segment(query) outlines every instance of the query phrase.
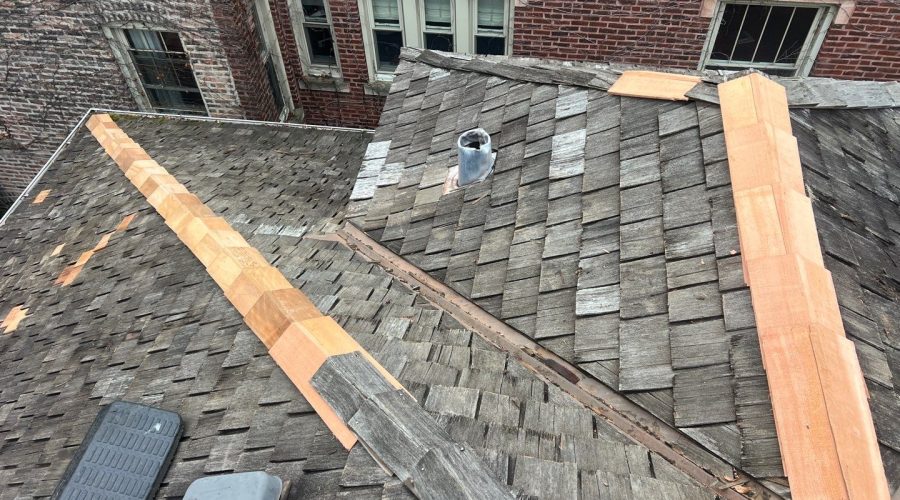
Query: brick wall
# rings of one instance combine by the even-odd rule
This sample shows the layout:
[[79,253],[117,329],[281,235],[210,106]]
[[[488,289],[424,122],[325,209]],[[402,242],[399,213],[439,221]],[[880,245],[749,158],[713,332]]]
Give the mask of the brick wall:
[[699,16],[700,0],[620,0],[613,2],[602,0],[589,0],[580,2],[528,0],[526,5],[515,6],[513,52],[517,55],[573,60],[584,60],[672,67],[696,69],[711,20]]
[[222,43],[221,31],[212,17],[209,1],[169,0],[146,2],[135,0],[13,0],[0,3],[0,145],[0,188],[7,198],[16,197],[89,107],[100,107],[133,110],[137,107],[102,29],[102,25],[136,22],[180,32],[210,113],[215,116],[245,117]]
[[305,122],[313,124],[369,128],[374,128],[377,124],[384,101],[383,97],[365,94],[364,86],[369,80],[357,1],[353,0],[330,0],[329,5],[332,18],[334,35],[337,41],[342,76],[348,91],[342,92],[303,89],[303,74],[298,49],[289,14],[287,0],[270,0],[270,4],[295,105],[302,106],[305,114]]
[[812,75],[852,79],[875,80],[900,80],[900,0],[858,0],[849,24],[831,27],[814,65]]
[[[583,60],[695,69],[699,63],[711,20],[700,16],[701,0],[590,0],[578,2],[555,0],[522,0],[515,8],[513,54],[529,56],[573,60]],[[811,75],[815,76],[875,80],[900,80],[900,0],[859,0],[848,25],[831,26]]]
[[269,89],[268,77],[261,56],[260,38],[257,33],[251,10],[255,8],[253,0],[210,0],[212,16],[219,30],[219,35],[222,42],[222,48],[226,53],[236,91],[239,97],[244,118],[260,120],[277,120],[278,116],[273,96]]

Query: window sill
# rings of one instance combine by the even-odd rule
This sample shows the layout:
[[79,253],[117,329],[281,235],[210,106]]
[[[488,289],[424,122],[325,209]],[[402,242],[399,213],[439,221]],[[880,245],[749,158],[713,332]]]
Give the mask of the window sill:
[[299,83],[300,87],[307,90],[323,91],[327,91],[345,93],[349,93],[349,87],[345,81],[339,75],[329,74],[314,73],[303,76]]
[[378,75],[375,80],[369,82],[364,85],[364,91],[366,95],[373,95],[386,96],[390,93],[390,88],[393,82],[393,75],[383,78],[386,75]]

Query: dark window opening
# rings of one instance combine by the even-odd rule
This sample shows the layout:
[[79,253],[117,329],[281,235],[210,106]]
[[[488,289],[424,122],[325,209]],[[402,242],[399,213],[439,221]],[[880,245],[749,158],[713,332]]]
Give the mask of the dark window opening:
[[476,36],[476,53],[484,55],[505,55],[505,50],[506,42],[505,38],[499,37],[494,37]]
[[818,20],[823,10],[819,7],[807,7],[756,5],[730,3],[724,5],[721,17],[706,67],[712,69],[717,68],[736,69],[750,67],[758,67],[775,74],[794,74],[800,60],[809,49]]
[[206,109],[188,57],[178,34],[173,32],[163,32],[133,29],[123,31],[129,46],[128,50],[138,76],[154,111],[168,113],[207,115]]
[[310,63],[317,65],[324,65],[335,66],[337,65],[333,41],[330,28],[326,27],[317,27],[307,26],[306,31],[307,41],[310,53]]
[[399,63],[399,57],[403,44],[402,33],[398,31],[374,30],[376,46],[377,58],[377,67],[378,71],[394,71]]
[[319,19],[323,21],[327,19],[327,12],[324,4],[324,0],[302,0],[302,6],[304,17],[308,20]]
[[432,33],[425,33],[425,45],[427,49],[441,51],[452,52],[454,47],[453,42],[453,36],[448,34]]

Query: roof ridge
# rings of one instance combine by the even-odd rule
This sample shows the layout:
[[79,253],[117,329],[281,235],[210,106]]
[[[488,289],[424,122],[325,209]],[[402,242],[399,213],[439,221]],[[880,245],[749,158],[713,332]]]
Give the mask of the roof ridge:
[[[698,76],[702,79],[687,95],[691,99],[719,104],[716,84],[751,73],[762,73],[754,69],[731,73],[724,73],[718,70],[710,71],[686,70],[674,68],[657,68],[599,63],[566,61],[514,56],[488,56],[460,54],[404,47],[401,52],[401,59],[413,63],[419,63],[438,68],[479,73],[515,80],[541,84],[567,85],[608,91],[624,72],[631,70],[665,72],[674,74]],[[795,108],[862,109],[882,108],[900,108],[900,82],[859,81],[817,77],[780,77],[765,75],[786,88],[789,106]]]

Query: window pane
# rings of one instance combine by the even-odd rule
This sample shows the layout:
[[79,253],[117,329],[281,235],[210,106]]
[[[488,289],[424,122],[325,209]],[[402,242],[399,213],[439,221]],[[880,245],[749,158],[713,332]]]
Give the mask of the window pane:
[[171,32],[159,32],[164,44],[167,51],[174,52],[185,52],[183,47],[180,38],[177,33]]
[[159,111],[168,112],[197,112],[205,114],[202,98],[198,92],[180,91],[164,89],[152,89],[147,89],[147,93],[153,107]]
[[147,84],[164,85],[177,86],[177,79],[167,58],[157,56],[158,53],[150,52],[134,52],[133,58],[137,71],[143,82]]
[[307,26],[306,28],[308,46],[310,53],[310,62],[313,64],[328,65],[336,65],[336,61],[330,28],[325,27]]
[[384,24],[399,25],[400,21],[399,10],[397,0],[372,0],[374,20],[375,24]]
[[159,37],[156,32],[144,30],[125,30],[126,36],[132,48],[142,50],[154,50],[161,51],[165,50]]
[[748,6],[744,5],[727,4],[725,5],[722,19],[711,55],[711,59],[727,60],[729,59],[732,49],[737,39],[738,33],[747,10]]
[[768,6],[763,6],[753,5],[750,6],[739,34],[732,59],[736,61],[751,61],[752,57],[760,38],[764,24],[770,9]]
[[781,50],[778,54],[777,58],[777,62],[782,63],[795,63],[797,60],[813,25],[817,13],[817,9],[811,8],[797,8],[786,34]]
[[204,104],[194,75],[178,34],[174,32],[158,32],[143,30],[125,30],[124,34],[130,47],[129,51],[137,74],[151,104],[156,111],[196,114],[206,114]]
[[486,55],[505,55],[505,37],[494,37],[476,36],[476,53]]
[[504,25],[504,0],[478,0],[477,24],[479,29],[502,30]]
[[451,5],[450,0],[424,0],[425,22],[426,26],[443,27],[451,27]]
[[778,50],[782,37],[785,33],[792,19],[793,7],[773,7],[762,36],[762,40],[752,62],[775,62]]
[[453,52],[453,36],[449,34],[435,33],[424,33],[426,49],[449,52]]
[[399,62],[400,51],[403,44],[402,36],[401,32],[397,31],[375,30],[374,32],[376,45],[377,59],[377,69],[380,71],[393,71]]
[[317,19],[324,20],[327,18],[324,0],[301,0],[304,16],[308,20],[312,20]]

